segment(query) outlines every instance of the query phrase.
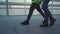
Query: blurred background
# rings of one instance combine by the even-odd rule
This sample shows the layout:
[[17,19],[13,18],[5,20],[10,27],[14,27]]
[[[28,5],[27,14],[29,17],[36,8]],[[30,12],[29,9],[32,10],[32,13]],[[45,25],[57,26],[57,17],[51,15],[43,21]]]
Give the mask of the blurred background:
[[[27,15],[29,11],[29,8],[32,2],[31,0],[0,0],[0,15]],[[51,13],[56,14],[60,14],[60,0],[51,0],[49,3],[49,8],[51,12]],[[36,11],[38,10],[34,10],[33,16],[34,15],[38,15],[40,14]],[[41,3],[41,5],[42,5],[42,4]]]
[[[20,23],[23,22],[26,18],[29,12],[29,9],[32,2],[31,0],[0,0],[0,34],[57,34],[58,33],[59,34],[60,33],[60,0],[52,0],[50,1],[48,6],[49,6],[49,9],[53,15],[56,20],[55,24],[52,27],[48,27],[46,28],[46,27],[44,27],[42,28],[42,27],[40,27],[40,25],[43,20],[43,17],[41,16],[37,10],[34,10],[33,15],[30,21],[29,20],[30,24],[25,26],[22,25]],[[42,5],[42,4],[41,4]],[[42,6],[41,7],[42,7]],[[49,22],[50,23],[50,22]]]

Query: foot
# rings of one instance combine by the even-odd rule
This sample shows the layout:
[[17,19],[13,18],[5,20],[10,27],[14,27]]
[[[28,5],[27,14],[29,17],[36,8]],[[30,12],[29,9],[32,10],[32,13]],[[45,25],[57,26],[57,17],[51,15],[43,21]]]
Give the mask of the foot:
[[49,24],[50,27],[53,26],[56,20],[55,19],[51,19],[50,22],[50,26]]
[[29,22],[27,21],[25,21],[20,24],[24,25],[29,25]]
[[48,20],[45,20],[41,23],[43,24],[39,26],[41,27],[48,27]]

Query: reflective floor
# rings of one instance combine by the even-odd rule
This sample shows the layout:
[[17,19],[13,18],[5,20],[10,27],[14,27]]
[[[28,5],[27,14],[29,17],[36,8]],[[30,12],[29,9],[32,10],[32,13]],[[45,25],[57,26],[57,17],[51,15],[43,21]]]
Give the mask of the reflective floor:
[[30,22],[30,23],[31,24],[27,25],[24,26],[19,23],[23,22],[26,18],[26,16],[0,16],[0,34],[60,34],[60,15],[54,15],[54,16],[56,20],[55,25],[52,27],[39,27],[39,26],[43,20],[42,16],[32,16]]

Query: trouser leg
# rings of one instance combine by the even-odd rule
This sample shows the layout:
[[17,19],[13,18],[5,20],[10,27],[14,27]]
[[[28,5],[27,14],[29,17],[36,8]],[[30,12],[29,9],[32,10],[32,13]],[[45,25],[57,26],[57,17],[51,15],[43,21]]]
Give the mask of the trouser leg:
[[48,4],[50,0],[44,0],[43,2],[42,9],[43,9],[45,14],[48,20],[48,17],[52,16],[52,15],[48,8]]
[[48,20],[47,22],[46,17],[42,10],[41,11],[40,6],[39,3],[36,7],[36,8],[41,15],[43,16],[44,20],[42,23],[44,23],[39,26],[41,27],[47,27],[48,25]]
[[35,8],[34,4],[32,4],[29,10],[29,13],[27,17],[26,21],[29,21],[33,13],[33,11]]
[[42,15],[45,20],[46,18],[46,16],[45,15],[41,9],[39,3],[36,8],[41,15]]

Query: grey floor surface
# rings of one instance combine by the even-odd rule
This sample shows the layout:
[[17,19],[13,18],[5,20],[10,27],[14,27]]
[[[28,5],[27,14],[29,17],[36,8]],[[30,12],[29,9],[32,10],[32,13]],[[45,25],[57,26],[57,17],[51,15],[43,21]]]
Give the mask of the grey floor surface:
[[60,34],[60,15],[56,15],[54,16],[56,20],[56,21],[53,27],[39,27],[39,26],[43,20],[42,16],[32,16],[30,22],[30,23],[31,24],[27,25],[24,26],[19,23],[23,22],[26,18],[26,16],[0,16],[0,34]]

